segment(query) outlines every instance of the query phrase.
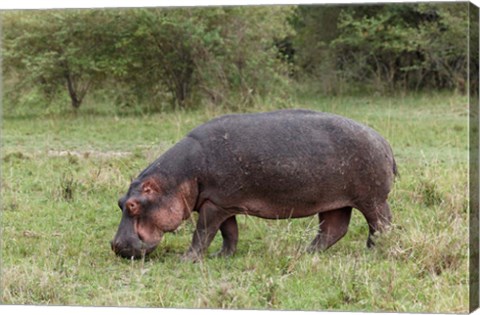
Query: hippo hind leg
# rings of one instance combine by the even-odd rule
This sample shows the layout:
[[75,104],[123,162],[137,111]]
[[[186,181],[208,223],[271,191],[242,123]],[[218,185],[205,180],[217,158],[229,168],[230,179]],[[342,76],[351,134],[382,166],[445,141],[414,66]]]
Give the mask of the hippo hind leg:
[[367,241],[367,247],[370,248],[375,245],[373,238],[376,232],[383,232],[390,226],[392,217],[389,206],[386,200],[381,202],[375,203],[368,203],[358,208],[364,216],[369,226],[369,233]]
[[310,245],[307,250],[310,252],[322,251],[327,249],[334,244],[339,240],[346,234],[350,220],[352,211],[352,207],[346,207],[338,209],[320,213],[318,214],[319,218],[319,231],[317,235]]

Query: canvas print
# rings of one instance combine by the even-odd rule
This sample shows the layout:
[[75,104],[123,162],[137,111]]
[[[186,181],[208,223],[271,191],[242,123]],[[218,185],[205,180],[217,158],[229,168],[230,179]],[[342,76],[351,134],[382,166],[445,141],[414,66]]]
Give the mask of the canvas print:
[[1,215],[1,304],[13,305],[119,306],[161,308],[373,312],[468,313],[478,308],[478,7],[468,2],[422,2],[410,3],[284,5],[24,10],[1,11],[2,96]]

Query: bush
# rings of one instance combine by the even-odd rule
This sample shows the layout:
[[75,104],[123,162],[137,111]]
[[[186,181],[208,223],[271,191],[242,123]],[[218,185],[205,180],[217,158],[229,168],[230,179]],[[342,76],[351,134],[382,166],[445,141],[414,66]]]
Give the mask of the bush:
[[356,82],[362,82],[367,89],[379,92],[406,91],[416,91],[423,88],[446,89],[453,89],[464,92],[466,83],[467,63],[468,4],[464,3],[440,4],[402,4],[351,6],[327,6],[299,7],[296,12],[296,18],[291,21],[297,31],[296,44],[298,64],[305,70],[300,75],[305,73],[316,78],[324,88],[324,92],[330,92],[337,84],[344,86],[344,82],[355,85]]
[[283,81],[285,69],[282,61],[278,58],[274,39],[285,37],[289,32],[289,27],[285,22],[291,7],[235,7],[231,8],[148,9],[110,10],[78,10],[19,12],[10,12],[5,15],[5,30],[4,61],[8,85],[15,78],[29,93],[32,86],[42,90],[46,99],[58,96],[58,91],[67,91],[73,108],[79,108],[87,95],[93,90],[113,90],[119,104],[138,103],[153,103],[160,107],[170,103],[174,107],[188,107],[203,101],[217,105],[250,104],[256,96],[264,96],[284,89],[278,83]]

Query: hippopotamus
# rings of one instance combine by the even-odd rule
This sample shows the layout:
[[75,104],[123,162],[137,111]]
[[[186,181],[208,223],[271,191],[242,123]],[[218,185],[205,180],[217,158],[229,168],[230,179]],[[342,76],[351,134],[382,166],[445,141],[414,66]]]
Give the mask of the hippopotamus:
[[387,199],[398,171],[390,144],[378,133],[369,127],[339,115],[308,110],[299,109],[247,114],[230,114],[213,119],[195,128],[152,163],[133,180],[127,192],[118,202],[122,215],[118,230],[110,246],[116,254],[126,258],[139,258],[149,254],[156,248],[165,232],[175,231],[194,211],[198,212],[198,218],[190,247],[183,257],[195,261],[202,258],[219,229],[224,240],[219,255],[231,255],[236,251],[238,236],[237,215],[248,215],[268,219],[286,219],[307,217],[317,214],[319,219],[318,233],[307,249],[312,252],[325,250],[334,244],[346,234],[353,208],[359,210],[365,218],[369,228],[367,247],[374,245],[373,235],[390,227],[392,217]]

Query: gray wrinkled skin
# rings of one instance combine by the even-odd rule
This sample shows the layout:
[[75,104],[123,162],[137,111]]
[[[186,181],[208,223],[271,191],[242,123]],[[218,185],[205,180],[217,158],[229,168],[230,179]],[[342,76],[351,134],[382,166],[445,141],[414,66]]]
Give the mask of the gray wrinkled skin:
[[[219,229],[224,239],[220,254],[229,255],[235,253],[238,237],[238,229],[235,216],[243,214],[269,219],[299,218],[319,214],[319,233],[309,246],[310,251],[325,250],[339,240],[347,231],[352,209],[356,207],[364,216],[369,226],[368,247],[373,245],[372,237],[375,232],[382,231],[390,225],[391,215],[387,201],[397,170],[392,151],[387,141],[372,129],[347,118],[330,114],[304,110],[282,110],[268,113],[227,115],[212,120],[196,128],[143,171],[133,183],[120,206],[123,212],[122,222],[111,246],[116,253],[125,257],[140,257],[141,247],[151,252],[159,242],[158,237],[149,243],[147,230],[155,234],[163,234],[161,226],[164,221],[180,222],[164,209],[177,209],[183,220],[189,217],[191,211],[199,211],[199,217],[191,246],[184,258],[197,261],[203,254]],[[139,187],[143,187],[152,181],[158,192],[151,203],[142,204],[138,218],[129,216],[126,201],[145,200],[144,194]]]

